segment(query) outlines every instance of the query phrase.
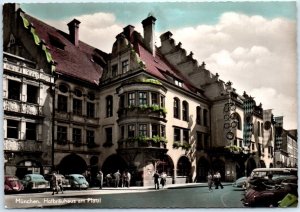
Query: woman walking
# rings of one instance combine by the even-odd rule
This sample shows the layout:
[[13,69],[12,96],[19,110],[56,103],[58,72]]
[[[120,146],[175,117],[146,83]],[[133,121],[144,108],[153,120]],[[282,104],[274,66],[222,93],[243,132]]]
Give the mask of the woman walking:
[[209,192],[213,191],[212,187],[213,183],[213,177],[211,173],[209,171],[208,173],[207,180],[209,191]]

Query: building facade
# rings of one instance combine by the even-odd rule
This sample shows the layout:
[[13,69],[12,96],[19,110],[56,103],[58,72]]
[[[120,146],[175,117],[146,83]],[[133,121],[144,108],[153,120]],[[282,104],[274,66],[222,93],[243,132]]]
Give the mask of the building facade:
[[[161,34],[161,47],[154,46],[154,38],[156,17],[150,16],[142,21],[143,29],[143,36],[135,30],[134,26],[128,25],[116,37],[111,53],[106,53],[79,40],[80,21],[75,19],[68,24],[69,33],[62,32],[25,13],[14,4],[5,4],[4,9],[4,81],[3,85],[4,97],[4,136],[6,163],[6,174],[15,174],[21,177],[25,172],[18,174],[20,167],[32,165],[39,166],[33,171],[44,174],[54,169],[64,174],[76,173],[85,174],[93,185],[96,181],[96,173],[100,168],[105,174],[127,171],[132,173],[132,185],[151,185],[153,180],[152,176],[155,171],[166,172],[168,176],[167,183],[183,183],[205,181],[208,171],[220,171],[223,180],[231,181],[241,176],[248,175],[255,167],[273,167],[274,123],[271,110],[264,110],[261,104],[257,105],[251,96],[238,94],[231,83],[222,81],[218,74],[213,74],[205,68],[205,63],[198,64],[192,54],[181,48],[181,43],[175,44],[171,31]],[[36,146],[29,149],[27,157],[23,148],[15,146]],[[40,165],[33,161],[43,161]],[[29,108],[23,112],[22,107]]]

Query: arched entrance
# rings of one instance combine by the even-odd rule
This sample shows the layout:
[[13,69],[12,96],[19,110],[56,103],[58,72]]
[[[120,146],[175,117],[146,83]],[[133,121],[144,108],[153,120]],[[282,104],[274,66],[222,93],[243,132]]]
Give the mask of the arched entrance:
[[87,169],[87,165],[85,161],[79,156],[75,154],[71,154],[63,158],[58,166],[58,172],[64,175],[71,174],[83,174]]
[[249,176],[250,176],[250,175],[252,171],[252,170],[256,168],[256,163],[254,159],[253,158],[249,158],[247,162],[247,168],[246,175]]
[[118,155],[115,154],[108,157],[103,164],[102,169],[102,171],[104,174],[105,175],[109,173],[115,173],[118,169],[120,172],[121,173],[127,169],[128,169],[128,166],[124,159]]
[[270,162],[270,164],[269,168],[273,168],[274,167],[272,162],[271,164]]
[[27,174],[32,174],[34,173],[39,174],[43,174],[43,168],[40,162],[39,162],[32,160],[25,160],[20,162],[19,162],[16,167],[16,176],[20,179],[21,179]]
[[168,175],[166,176],[174,176],[174,165],[172,160],[170,156],[166,155],[165,154],[161,161],[158,161],[157,164],[158,164],[156,168],[159,173],[164,172]]
[[225,164],[223,160],[219,159],[215,159],[212,164],[213,170],[214,172],[219,171],[221,175],[221,180],[224,181],[225,179]]
[[189,181],[191,176],[191,163],[187,157],[183,156],[179,158],[177,165],[177,176],[186,177],[186,180]]
[[197,182],[205,182],[206,180],[206,179],[208,172],[210,169],[209,161],[204,157],[202,157],[198,160],[197,171]]

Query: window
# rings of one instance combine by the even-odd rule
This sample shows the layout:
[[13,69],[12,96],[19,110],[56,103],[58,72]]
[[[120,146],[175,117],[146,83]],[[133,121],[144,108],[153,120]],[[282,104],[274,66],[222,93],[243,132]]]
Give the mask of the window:
[[117,65],[113,65],[112,68],[112,77],[116,77],[118,74],[118,65],[116,64]]
[[178,98],[174,98],[174,107],[173,105],[174,111],[174,118],[178,118],[179,120],[179,114],[180,108],[179,104],[180,106],[180,102]]
[[253,142],[251,145],[251,149],[254,150],[255,150],[255,146]]
[[176,86],[181,87],[182,87],[182,82],[175,79],[174,81]]
[[203,117],[204,121],[203,119],[204,125],[204,126],[208,126],[208,112],[205,108],[203,111]]
[[188,103],[185,101],[183,101],[182,110],[182,117],[184,121],[188,121],[188,115],[189,117],[188,110]]
[[81,115],[82,113],[82,101],[78,99],[73,99],[73,114],[77,115]]
[[109,128],[105,128],[106,136],[106,143],[112,144],[110,143],[112,143],[112,129],[110,126]]
[[199,125],[201,125],[201,107],[198,106],[196,109],[196,123]]
[[124,94],[120,96],[119,107],[121,108],[125,108],[125,95]]
[[161,137],[165,137],[166,136],[165,127],[164,125],[160,125],[161,127]]
[[7,138],[14,138],[18,139],[19,126],[19,122],[14,120],[7,120]]
[[106,117],[112,117],[113,115],[113,100],[112,96],[107,96],[106,99]]
[[145,124],[139,124],[139,136],[147,136],[147,125]]
[[203,145],[202,137],[202,133],[198,132],[197,133],[197,150],[202,150],[204,148]]
[[122,62],[122,72],[123,74],[127,72],[129,69],[129,64],[128,60],[126,60]]
[[264,134],[263,131],[264,133],[263,124],[264,123],[261,123],[261,136],[265,135]]
[[67,93],[68,91],[68,87],[67,86],[62,84],[62,85],[59,86],[59,91],[63,93]]
[[87,103],[87,117],[90,118],[94,118],[95,116],[95,107],[94,103],[88,102]]
[[38,87],[30,85],[27,85],[27,101],[28,103],[32,103],[37,104],[38,102]]
[[93,92],[89,92],[87,95],[87,98],[92,101],[95,100],[95,94]]
[[260,138],[261,134],[259,133],[261,133],[260,126],[261,126],[259,121],[258,120],[257,127],[257,133]]
[[156,93],[151,93],[151,105],[158,105],[158,94]]
[[130,138],[135,137],[135,125],[128,125],[128,138]]
[[204,148],[207,149],[209,148],[209,135],[208,134],[204,134]]
[[147,105],[147,93],[145,92],[139,92],[139,105]]
[[16,81],[10,80],[8,82],[8,99],[16,100],[20,100],[21,88],[21,83]]
[[82,97],[82,93],[79,89],[75,89],[74,92],[75,96],[80,97]]
[[67,97],[62,95],[58,95],[58,111],[61,112],[67,112],[67,104],[68,106],[67,101]]
[[181,140],[180,129],[178,128],[174,128],[174,142],[180,142]]
[[59,142],[63,142],[67,141],[67,127],[61,126],[57,126],[57,141]]
[[73,140],[74,144],[80,144],[81,142],[81,129],[77,128],[73,128]]
[[157,124],[152,124],[152,137],[160,135],[159,134],[159,125]]
[[161,107],[165,107],[165,97],[164,96],[160,96],[160,105]]
[[134,106],[135,104],[135,93],[129,93],[128,96],[128,106]]
[[90,130],[87,130],[86,133],[86,141],[87,145],[91,145],[95,144],[95,135],[94,131]]
[[237,124],[237,128],[238,130],[242,130],[242,126],[241,119],[240,115],[236,113],[237,114],[236,119],[236,120],[238,123]]
[[36,140],[36,124],[34,123],[28,123],[27,121],[26,126],[26,140]]
[[120,134],[121,139],[124,139],[125,135],[125,127],[123,126],[121,126],[121,136]]
[[189,143],[189,130],[183,130],[183,142],[188,143]]

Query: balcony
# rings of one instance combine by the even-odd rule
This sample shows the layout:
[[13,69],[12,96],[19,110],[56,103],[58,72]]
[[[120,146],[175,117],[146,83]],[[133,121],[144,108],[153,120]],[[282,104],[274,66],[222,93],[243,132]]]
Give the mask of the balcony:
[[26,103],[28,102],[22,102],[15,100],[8,99],[4,99],[3,101],[3,105],[4,111],[6,111],[20,113],[31,115],[39,116],[43,116],[43,106],[40,106],[36,104]]
[[166,144],[167,142],[165,138],[163,137],[156,137],[152,138],[146,137],[135,137],[133,138],[129,138],[122,140],[121,140],[117,143],[119,144],[118,148],[121,149],[141,148],[153,148],[162,149],[166,149]]
[[6,60],[8,59],[4,58],[3,68],[4,70],[16,73],[32,78],[36,80],[40,80],[42,81],[54,83],[54,79],[53,77],[49,75],[44,73],[43,71],[34,69],[27,67],[24,65],[13,63]]
[[22,141],[14,139],[4,139],[4,151],[24,152],[42,152],[42,143],[37,141],[33,141],[23,140]]
[[132,117],[139,117],[143,118],[143,117],[160,119],[161,120],[166,122],[166,109],[157,105],[153,105],[149,106],[147,105],[143,105],[141,106],[131,106],[127,108],[120,108],[118,112],[119,120],[121,120]]
[[62,112],[56,109],[55,118],[58,119],[71,121],[83,123],[94,125],[99,125],[99,118],[88,117],[84,115],[76,115],[70,112]]

